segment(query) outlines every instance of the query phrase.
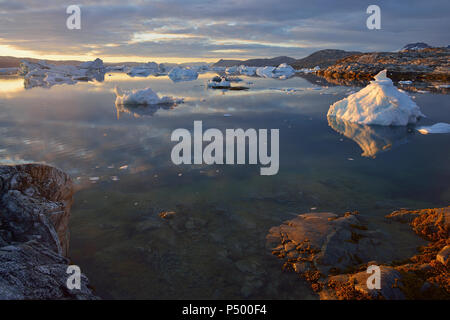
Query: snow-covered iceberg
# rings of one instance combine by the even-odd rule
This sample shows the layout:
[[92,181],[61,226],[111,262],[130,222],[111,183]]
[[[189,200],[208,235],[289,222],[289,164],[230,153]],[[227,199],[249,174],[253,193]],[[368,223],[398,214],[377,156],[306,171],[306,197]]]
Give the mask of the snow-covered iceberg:
[[285,63],[281,64],[273,71],[273,77],[282,79],[291,77],[295,74],[295,70],[289,65]]
[[257,68],[255,72],[258,76],[267,78],[271,78],[286,79],[293,76],[295,74],[295,70],[289,65],[288,66],[285,62],[277,67],[275,67],[269,66]]
[[446,123],[437,123],[431,126],[424,126],[417,128],[418,131],[423,134],[440,133],[450,133],[450,124]]
[[392,80],[386,76],[386,69],[375,75],[375,80],[358,92],[350,95],[330,106],[327,116],[335,117],[344,120],[361,124],[378,125],[388,126],[392,125],[397,126],[404,126],[410,123],[416,123],[420,117],[424,117],[420,109],[412,99],[404,92],[397,89],[393,84]]
[[256,73],[257,67],[249,67],[244,65],[240,65],[237,69],[237,72],[242,75],[250,76],[254,76]]
[[139,90],[123,91],[119,88],[115,87],[114,91],[116,95],[115,105],[158,105],[162,104],[171,105],[181,103],[183,102],[183,99],[176,98],[168,96],[160,97],[150,88]]
[[175,82],[182,81],[187,81],[196,80],[198,77],[198,72],[194,69],[188,67],[184,68],[179,67],[175,67],[170,70],[170,71],[168,75],[171,80]]
[[363,157],[375,158],[377,154],[391,150],[394,147],[408,142],[408,128],[400,126],[386,127],[388,126],[376,126],[364,125],[335,118],[336,117],[328,117],[328,124],[332,129],[357,143],[360,148],[361,148]]
[[320,67],[318,66],[313,67],[315,68],[303,68],[296,71],[296,72],[301,73],[312,73],[316,72],[320,70]]

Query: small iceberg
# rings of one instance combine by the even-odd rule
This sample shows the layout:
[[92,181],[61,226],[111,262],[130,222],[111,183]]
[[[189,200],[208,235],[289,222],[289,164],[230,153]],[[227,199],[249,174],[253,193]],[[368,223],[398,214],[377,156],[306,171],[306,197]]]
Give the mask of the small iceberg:
[[142,105],[161,105],[159,104],[172,105],[182,103],[184,99],[179,99],[167,96],[162,97],[160,98],[151,88],[141,89],[143,90],[122,91],[117,86],[114,90],[116,97],[115,105],[136,105],[134,106]]
[[422,134],[442,133],[450,133],[450,124],[446,123],[437,123],[431,126],[424,126],[417,128],[417,132],[418,131]]
[[198,78],[198,74],[197,70],[188,67],[184,68],[179,67],[176,67],[172,68],[168,75],[171,80],[175,82],[184,81],[190,81],[195,80]]
[[256,75],[260,77],[268,78],[272,78],[273,76],[273,72],[275,69],[276,68],[271,66],[268,66],[264,67],[260,67],[256,69]]
[[0,68],[0,75],[16,75],[19,69],[20,68],[14,67],[10,68]]
[[271,78],[286,79],[291,77],[295,74],[295,70],[289,65],[285,63],[281,64],[277,67],[273,67],[269,66],[257,68],[256,71],[256,75],[266,78]]
[[358,92],[350,95],[330,106],[327,116],[335,117],[344,120],[361,124],[389,126],[405,126],[410,123],[416,123],[420,117],[424,117],[420,109],[412,99],[404,92],[397,89],[386,75],[387,70],[383,70],[375,76],[375,80]]
[[227,89],[231,87],[231,82],[225,77],[221,77],[217,76],[207,82],[207,86],[210,88],[222,89],[223,88]]

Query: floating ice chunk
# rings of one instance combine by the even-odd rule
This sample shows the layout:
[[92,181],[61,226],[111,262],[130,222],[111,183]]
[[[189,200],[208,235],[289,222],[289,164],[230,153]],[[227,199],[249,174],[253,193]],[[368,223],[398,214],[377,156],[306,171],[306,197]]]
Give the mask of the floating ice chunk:
[[405,80],[403,81],[399,81],[398,83],[403,85],[406,84],[411,84],[414,82],[410,80]]
[[171,80],[175,82],[182,81],[187,81],[196,80],[198,76],[198,72],[195,70],[188,67],[187,68],[175,67],[169,72],[168,76]]
[[337,102],[330,106],[327,116],[339,118],[343,120],[364,124],[389,126],[392,125],[404,126],[410,123],[416,123],[419,118],[424,116],[414,101],[405,93],[398,90],[386,75],[386,69],[375,75],[375,80],[358,92],[351,95]]
[[417,128],[418,131],[423,134],[438,133],[450,133],[450,124],[446,123],[437,123],[431,126],[424,126]]
[[261,77],[268,78],[272,78],[273,76],[273,72],[275,69],[275,67],[267,66],[265,67],[260,67],[256,69],[256,75],[260,76]]
[[227,78],[223,77],[215,76],[212,80],[208,80],[207,85],[210,88],[229,88],[231,87],[231,83],[230,82]]
[[295,70],[289,65],[288,65],[285,63],[281,64],[273,71],[273,76],[279,78],[288,78],[294,75],[295,74]]
[[225,71],[227,74],[237,74],[239,71],[239,67],[237,66],[233,66],[226,68]]
[[82,69],[97,70],[101,70],[105,69],[104,65],[102,60],[98,58],[97,57],[94,61],[90,61],[86,62],[80,64],[79,68]]
[[173,104],[182,103],[184,99],[179,99],[167,96],[161,97],[161,98],[150,88],[139,90],[135,90],[122,92],[117,86],[114,91],[116,95],[115,105],[146,105],[169,104]]

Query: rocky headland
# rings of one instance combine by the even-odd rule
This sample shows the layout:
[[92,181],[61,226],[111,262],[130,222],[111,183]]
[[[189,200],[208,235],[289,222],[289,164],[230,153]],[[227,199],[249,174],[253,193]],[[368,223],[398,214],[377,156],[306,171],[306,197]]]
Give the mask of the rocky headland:
[[[331,213],[312,213],[302,214],[297,217],[269,230],[267,237],[267,248],[276,256],[284,261],[283,268],[297,273],[308,282],[321,299],[327,300],[332,299],[346,300],[351,299],[450,299],[450,207],[433,209],[396,211],[386,216],[387,223],[409,223],[414,232],[429,242],[427,245],[420,247],[417,254],[403,261],[397,261],[388,240],[388,236],[382,232],[369,230],[363,218],[356,212],[349,212],[342,216]],[[380,266],[381,276],[381,289],[369,289],[366,283],[369,276],[367,269],[370,264]]]
[[82,274],[81,279],[81,288],[69,290],[66,285],[67,280],[70,274],[66,273],[70,261],[67,257],[69,245],[69,233],[68,226],[73,193],[73,185],[70,177],[58,169],[49,166],[38,164],[25,164],[27,165],[0,166],[0,299],[98,299],[89,287],[87,278]]
[[430,82],[428,81],[446,82],[450,81],[450,49],[445,47],[440,48],[426,48],[419,50],[404,50],[397,52],[382,52],[362,53],[349,56],[339,60],[334,64],[324,69],[317,71],[318,75],[328,78],[359,79],[364,79],[368,80],[382,70],[388,69],[388,77],[395,81]]

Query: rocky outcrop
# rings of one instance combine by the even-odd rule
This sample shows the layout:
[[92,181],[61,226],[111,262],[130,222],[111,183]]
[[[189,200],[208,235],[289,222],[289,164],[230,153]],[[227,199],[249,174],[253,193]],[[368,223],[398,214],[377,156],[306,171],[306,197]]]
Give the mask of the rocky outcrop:
[[0,166],[0,299],[90,299],[95,297],[89,288],[87,278],[83,275],[81,290],[70,290],[65,286],[68,276],[66,272],[70,261],[66,258],[68,252],[69,244],[69,234],[68,227],[73,191],[72,181],[68,175],[57,169],[48,166],[37,164],[29,164],[13,166]]
[[[358,214],[349,212],[342,216],[331,213],[312,213],[302,214],[297,217],[269,230],[267,237],[267,246],[276,256],[284,261],[283,269],[294,271],[311,284],[312,289],[319,294],[321,299],[434,299],[450,299],[449,229],[450,207],[437,209],[428,209],[411,211],[405,210],[396,211],[387,216],[388,221],[409,222],[415,232],[431,242],[430,244],[421,248],[419,254],[404,261],[396,261],[394,253],[386,235],[378,231],[369,231],[363,220]],[[376,265],[380,267],[381,289],[371,289],[367,287],[367,280],[371,273],[366,273],[369,265]]]
[[347,57],[338,61],[334,64],[325,69],[319,70],[316,74],[329,78],[364,79],[370,79],[380,71],[386,69],[388,70],[388,77],[395,81],[401,80],[422,81],[442,81],[446,82],[450,81],[450,50],[447,48],[428,48],[421,50],[409,50],[397,52],[379,52],[358,54]]

